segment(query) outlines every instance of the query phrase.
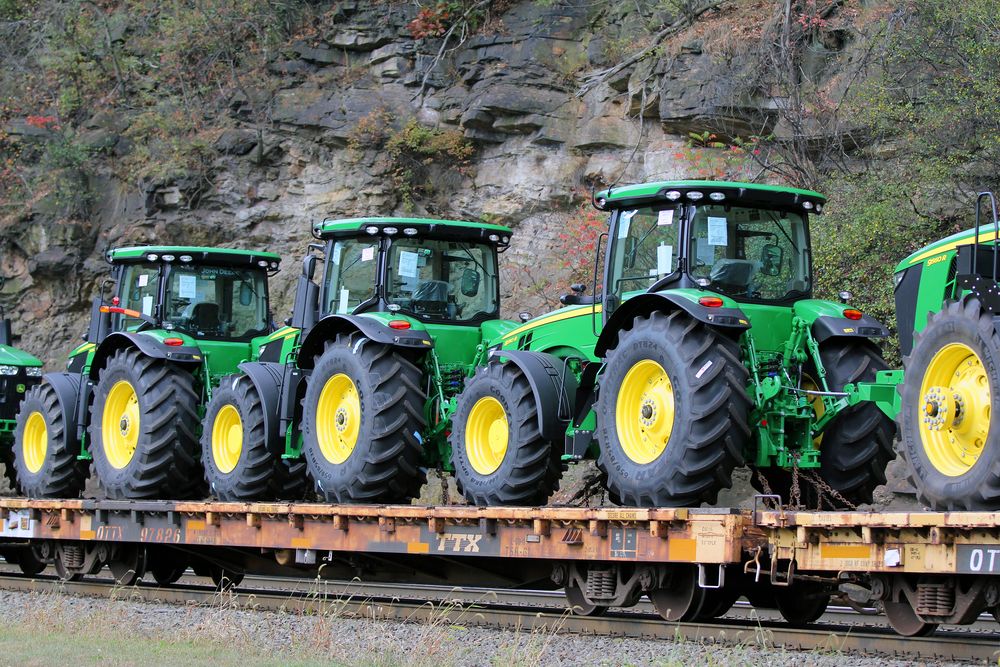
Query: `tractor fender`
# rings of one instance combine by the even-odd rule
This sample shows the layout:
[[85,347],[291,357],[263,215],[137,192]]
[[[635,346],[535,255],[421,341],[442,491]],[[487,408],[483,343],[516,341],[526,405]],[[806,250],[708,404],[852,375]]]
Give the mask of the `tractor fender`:
[[608,350],[616,345],[619,331],[630,326],[631,322],[637,317],[647,315],[653,312],[669,312],[681,309],[697,320],[719,329],[725,334],[734,337],[750,328],[750,320],[740,308],[714,307],[707,307],[682,296],[668,293],[647,293],[626,300],[614,312],[605,324],[595,347],[595,355],[603,358]]
[[864,314],[861,319],[855,320],[840,317],[820,316],[812,323],[812,334],[817,343],[821,343],[831,338],[838,337],[883,338],[890,336],[887,328],[878,321]]
[[261,399],[263,412],[265,433],[265,442],[270,444],[278,442],[280,432],[279,425],[279,413],[284,365],[279,363],[263,362],[242,362],[238,367],[244,375],[231,375],[223,379],[221,383],[230,383],[234,388],[236,383],[242,380],[251,382]]
[[148,357],[164,359],[175,362],[199,364],[203,362],[203,356],[201,350],[194,346],[168,346],[163,344],[151,337],[137,332],[116,332],[109,335],[100,345],[94,355],[90,368],[90,376],[91,380],[97,380],[100,369],[104,367],[107,360],[118,350],[134,347]]
[[67,435],[77,442],[78,428],[80,421],[80,392],[83,379],[79,374],[60,372],[58,373],[48,373],[43,376],[42,382],[50,385],[55,391],[60,408],[67,421]]
[[523,372],[531,388],[538,411],[539,419],[539,429],[542,437],[548,440],[561,443],[565,436],[565,429],[572,416],[572,401],[576,395],[577,383],[575,375],[568,369],[565,361],[550,354],[526,351],[494,350],[491,354],[490,364],[502,358],[515,365]]
[[302,343],[298,356],[300,368],[309,368],[313,366],[315,357],[323,352],[325,342],[334,339],[338,334],[359,331],[368,338],[376,342],[421,352],[429,350],[433,347],[433,341],[427,332],[418,330],[399,330],[388,327],[369,317],[353,315],[328,315],[311,328]]

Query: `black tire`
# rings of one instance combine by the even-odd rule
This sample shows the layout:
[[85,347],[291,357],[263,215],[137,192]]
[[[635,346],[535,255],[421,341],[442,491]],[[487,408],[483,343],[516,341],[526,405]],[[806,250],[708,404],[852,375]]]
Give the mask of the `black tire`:
[[[822,480],[852,504],[871,503],[875,489],[886,481],[886,466],[895,456],[893,445],[896,430],[893,421],[873,403],[861,403],[841,411],[824,429],[820,446],[820,466],[816,471]],[[841,391],[847,384],[875,380],[877,372],[888,368],[877,347],[869,340],[853,338],[832,338],[820,344],[820,356],[825,368],[827,385],[831,391]],[[758,471],[765,476],[772,491],[789,502],[791,490],[791,472],[777,468],[763,468]],[[821,501],[819,491],[810,480],[799,478],[800,501],[808,507],[817,508]],[[837,499],[826,494],[822,497],[838,509],[846,509]],[[754,487],[761,489],[755,477]]]
[[[620,331],[617,346],[609,350],[596,406],[597,424],[600,452],[597,465],[606,476],[609,497],[618,504],[633,506],[696,506],[702,502],[715,503],[719,490],[732,486],[731,473],[735,467],[742,465],[750,436],[748,424],[750,400],[746,392],[748,372],[741,362],[739,345],[679,310],[668,314],[658,312],[635,320],[631,329]],[[616,423],[616,408],[623,382],[630,370],[647,360],[655,362],[667,376],[673,388],[673,420],[665,446],[652,461],[639,463],[625,452]],[[637,412],[636,419],[641,421],[645,412]]]
[[[407,503],[418,495],[427,477],[421,466],[422,450],[420,437],[425,425],[423,410],[425,400],[420,369],[397,349],[371,340],[358,333],[338,335],[335,341],[327,342],[324,352],[316,358],[315,367],[310,375],[303,402],[303,449],[309,474],[320,497],[327,502],[346,503]],[[318,424],[318,407],[324,390],[333,391],[337,376],[350,379],[357,399],[358,423],[340,422],[331,417],[328,423]],[[357,429],[353,444],[341,460],[328,457],[320,445],[321,432],[326,434],[325,447],[330,451],[333,428]]]
[[[203,423],[201,442],[201,457],[210,496],[225,501],[298,500],[304,497],[306,485],[305,459],[283,459],[284,442],[269,442],[265,429],[263,403],[253,382],[245,374],[224,378],[208,405]],[[218,460],[214,441],[218,436],[216,427],[220,414],[224,409],[224,419],[237,414],[242,437],[240,449],[234,467],[223,460]]]
[[[54,388],[48,382],[30,388],[22,402],[16,418],[15,439],[13,450],[13,466],[21,493],[30,498],[76,498],[80,496],[85,486],[89,470],[89,462],[79,460],[80,445],[76,435],[76,426],[63,411]],[[45,426],[46,447],[41,465],[36,471],[27,465],[33,458],[25,452],[25,429],[34,415],[41,417]]]
[[[902,406],[898,417],[901,437],[901,452],[907,464],[908,474],[921,504],[936,510],[1000,510],[1000,431],[991,416],[1000,414],[1000,341],[991,313],[984,311],[977,298],[967,297],[960,302],[947,301],[940,311],[929,316],[927,326],[915,336],[914,345],[910,355],[904,358],[905,379],[901,391]],[[920,394],[924,378],[932,369],[936,354],[948,345],[963,344],[979,357],[984,382],[988,385],[990,401],[979,406],[979,410],[988,410],[990,417],[979,416],[978,425],[985,433],[982,448],[974,462],[966,470],[951,470],[952,474],[946,474],[933,462],[928,452],[931,433],[925,433],[924,419],[929,417],[926,411],[927,400]]]
[[[450,441],[457,485],[467,500],[476,506],[521,505],[542,505],[558,487],[561,474],[561,449],[542,437],[539,428],[538,407],[527,379],[515,364],[491,364],[477,370],[457,399],[457,407],[453,417]],[[474,446],[476,435],[470,432],[470,417],[478,404],[485,400],[502,409],[507,425],[507,444],[504,456],[495,470],[487,472],[482,461],[478,462],[481,472],[476,469],[469,447]]]
[[[192,373],[161,359],[151,358],[134,349],[117,350],[101,371],[94,393],[89,427],[90,447],[97,476],[108,498],[115,499],[182,499],[200,496],[203,489],[202,473],[198,468],[198,398]],[[102,423],[109,394],[121,382],[128,382],[137,399],[138,433],[134,452],[127,459],[119,457],[115,465],[109,455],[102,433]],[[114,417],[127,429],[136,427],[123,415]]]

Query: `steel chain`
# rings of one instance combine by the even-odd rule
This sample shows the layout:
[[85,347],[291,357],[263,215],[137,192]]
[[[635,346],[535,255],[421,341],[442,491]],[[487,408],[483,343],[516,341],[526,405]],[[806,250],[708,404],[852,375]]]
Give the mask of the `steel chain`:
[[[770,486],[761,468],[754,468],[754,472],[760,485],[762,494],[766,496],[772,496],[776,495]],[[777,510],[781,508],[781,500],[772,508]],[[773,503],[773,498],[767,498],[763,500],[767,503]]]
[[857,510],[857,505],[848,500],[840,493],[834,489],[814,471],[808,471],[803,473],[806,479],[816,487],[819,492],[820,500],[820,507],[822,504],[822,498],[826,495],[833,509],[838,509],[829,498],[838,501],[849,510]]
[[801,500],[801,494],[799,478],[799,471],[797,457],[791,455],[792,465],[792,478],[789,502],[789,507],[793,509],[798,509],[803,507]]

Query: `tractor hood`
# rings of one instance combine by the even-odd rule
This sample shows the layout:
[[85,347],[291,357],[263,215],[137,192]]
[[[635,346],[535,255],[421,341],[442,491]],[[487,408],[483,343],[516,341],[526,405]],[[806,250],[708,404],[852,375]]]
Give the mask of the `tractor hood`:
[[13,347],[4,345],[0,345],[0,365],[9,365],[25,367],[41,367],[44,363],[35,357],[28,353]]
[[[937,241],[914,252],[897,265],[895,269],[897,273],[936,255],[954,250],[961,246],[973,244],[974,240],[974,229],[968,229]],[[995,227],[991,224],[979,226],[979,243],[993,242],[996,232]]]

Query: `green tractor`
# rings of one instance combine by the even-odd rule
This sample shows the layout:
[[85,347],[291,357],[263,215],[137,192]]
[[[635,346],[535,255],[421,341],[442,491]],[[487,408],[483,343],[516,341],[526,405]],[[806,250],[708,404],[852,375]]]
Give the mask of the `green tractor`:
[[[1000,321],[1000,244],[995,196],[987,191],[976,198],[976,227],[938,241],[911,254],[895,268],[895,296],[900,344],[905,370],[899,419],[902,453],[920,502],[938,510],[1000,510],[1000,438],[991,416],[1000,413],[1000,339],[997,328]],[[986,204],[992,212],[992,224],[981,225],[981,213]]]
[[[207,407],[202,451],[211,495],[224,500],[269,499],[267,480],[275,461],[304,462],[317,493],[325,501],[343,503],[408,502],[419,494],[428,467],[446,468],[450,457],[447,438],[454,398],[473,369],[485,361],[486,342],[517,326],[500,318],[498,254],[508,247],[512,230],[498,225],[431,219],[369,217],[316,223],[312,231],[317,241],[304,259],[289,326],[272,333],[260,347],[258,361],[240,364],[241,373],[225,379]],[[313,279],[320,258],[313,251],[321,251],[324,268],[318,283]]]
[[479,505],[539,503],[549,496],[556,479],[546,468],[554,455],[567,461],[595,458],[613,502],[634,506],[688,506],[715,502],[720,489],[730,487],[732,470],[747,463],[756,470],[756,486],[795,502],[852,504],[869,501],[893,453],[896,372],[888,371],[874,340],[889,335],[883,325],[847,304],[813,299],[808,217],[821,212],[826,198],[812,191],[743,183],[680,181],[627,186],[598,194],[594,205],[610,213],[601,295],[590,298],[581,284],[562,300],[567,307],[529,321],[490,342],[490,362],[480,367],[457,399],[451,441],[456,477],[467,499]]
[[[31,355],[14,347],[11,321],[5,317],[4,309],[0,306],[0,460],[4,465],[6,474],[12,487],[16,488],[16,478],[13,465],[13,450],[15,419],[19,405],[29,389],[40,382],[42,375],[42,361]],[[6,279],[0,275],[0,290]]]
[[[17,415],[13,457],[19,488],[31,498],[77,497],[84,488],[91,460],[106,496],[113,499],[191,498],[203,496],[204,481],[198,458],[201,413],[221,378],[254,355],[262,340],[274,331],[269,310],[268,277],[279,269],[280,257],[271,253],[196,247],[147,247],[114,248],[105,255],[113,273],[94,302],[85,342],[70,353],[66,372],[45,374],[40,384],[29,389]],[[279,469],[274,476],[294,476],[295,470]],[[110,285],[113,297],[106,303],[104,293]]]

